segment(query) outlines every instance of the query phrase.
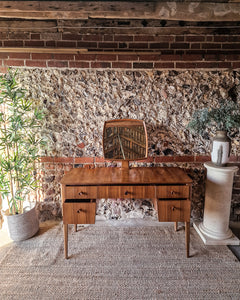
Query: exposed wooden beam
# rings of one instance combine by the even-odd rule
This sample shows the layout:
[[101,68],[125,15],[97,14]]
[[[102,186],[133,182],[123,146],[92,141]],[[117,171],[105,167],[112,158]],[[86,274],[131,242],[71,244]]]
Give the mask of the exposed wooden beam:
[[14,47],[3,47],[1,48],[0,49],[0,53],[47,53],[72,54],[76,54],[85,53],[89,50],[85,49],[81,49],[63,48],[44,48],[38,47],[40,48],[18,47],[20,48]]
[[126,1],[58,1],[0,1],[0,18],[6,18],[35,19],[40,20],[58,20],[63,19],[67,20],[95,18],[122,19],[155,19],[193,21],[240,21],[240,0],[234,0],[231,2],[223,0],[219,2],[200,2],[190,2],[186,1],[182,2],[177,1],[173,2],[161,1],[148,1],[144,2]]
[[[0,53],[41,53],[62,54],[89,54],[93,55],[100,54],[100,55],[108,53],[109,54],[119,55],[126,54],[142,55],[153,54],[153,52],[151,51],[133,51],[129,50],[123,51],[114,51],[108,50],[100,51],[94,50],[96,51],[88,51],[88,49],[78,48],[72,49],[74,48],[46,48],[38,47],[40,48],[20,47],[0,47]],[[154,51],[154,54],[156,54],[160,55],[162,51]]]
[[210,21],[214,22],[225,21],[240,21],[240,3],[223,3],[201,2],[183,2],[179,3],[173,2],[169,2],[163,3],[159,2],[156,6],[155,15],[156,18],[170,20],[196,21],[205,21],[203,22]]

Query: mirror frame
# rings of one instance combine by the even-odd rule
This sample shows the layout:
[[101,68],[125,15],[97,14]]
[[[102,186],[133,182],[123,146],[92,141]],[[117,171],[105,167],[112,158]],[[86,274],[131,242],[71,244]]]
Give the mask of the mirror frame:
[[[145,123],[143,120],[133,119],[115,119],[111,120],[105,121],[103,129],[103,136],[102,141],[103,149],[104,159],[112,161],[134,161],[143,160],[147,158],[148,156],[148,139],[146,127]],[[145,135],[145,148],[146,148],[144,157],[136,158],[137,159],[130,158],[132,159],[116,158],[107,158],[106,156],[104,144],[105,130],[106,128],[111,127],[127,127],[129,126],[143,126]]]

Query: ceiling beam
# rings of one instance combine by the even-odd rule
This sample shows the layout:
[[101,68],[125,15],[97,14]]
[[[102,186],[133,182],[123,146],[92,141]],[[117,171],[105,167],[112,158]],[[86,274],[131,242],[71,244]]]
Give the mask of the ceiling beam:
[[169,20],[198,21],[240,21],[240,0],[233,0],[233,2],[221,0],[221,2],[203,2],[199,1],[195,2],[186,1],[182,2],[177,1],[173,2],[161,1],[151,1],[140,2],[136,1],[0,1],[0,18],[36,19],[37,20],[70,20],[95,18],[114,19],[146,19]]
[[67,54],[78,54],[87,53],[88,51],[87,49],[83,49],[81,48],[77,49],[73,48],[44,48],[40,47],[36,48],[22,47],[21,48],[15,47],[10,47],[12,48],[7,47],[4,47],[0,48],[0,53],[40,53]]

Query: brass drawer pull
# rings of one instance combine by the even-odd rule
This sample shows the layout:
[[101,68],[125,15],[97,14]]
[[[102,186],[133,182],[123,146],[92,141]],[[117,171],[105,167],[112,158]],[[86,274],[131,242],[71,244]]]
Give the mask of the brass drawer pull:
[[80,196],[85,195],[87,195],[87,193],[85,192],[79,192],[79,194]]
[[180,194],[180,192],[175,191],[171,191],[171,195],[177,194],[176,195]]
[[171,207],[172,211],[175,211],[176,208],[173,206]]
[[129,195],[131,193],[129,191],[125,191],[125,195]]
[[84,210],[83,209],[79,209],[78,208],[77,213],[84,212]]

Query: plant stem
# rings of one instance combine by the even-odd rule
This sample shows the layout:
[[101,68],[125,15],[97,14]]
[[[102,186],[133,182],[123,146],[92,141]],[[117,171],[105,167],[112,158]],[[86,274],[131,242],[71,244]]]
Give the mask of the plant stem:
[[[13,177],[11,167],[10,165],[9,177],[10,175],[10,191],[12,198],[13,204],[14,204],[14,197],[15,199],[14,195],[13,182]],[[10,206],[10,202],[8,198],[9,212],[12,212],[10,213],[15,214],[16,210],[15,205]],[[5,120],[4,125],[5,135],[7,132],[7,127],[6,123],[7,121],[6,112],[6,108],[4,104],[4,108]],[[10,162],[10,153],[8,144],[6,144],[6,149],[8,161]]]

